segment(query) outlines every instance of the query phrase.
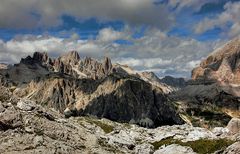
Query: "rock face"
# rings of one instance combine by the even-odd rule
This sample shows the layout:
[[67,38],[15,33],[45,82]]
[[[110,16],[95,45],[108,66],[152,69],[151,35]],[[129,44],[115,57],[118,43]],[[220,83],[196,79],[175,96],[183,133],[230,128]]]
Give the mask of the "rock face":
[[192,72],[192,80],[187,82],[188,85],[179,91],[174,94],[170,96],[173,100],[177,101],[179,105],[181,111],[191,117],[191,119],[201,125],[207,127],[211,125],[218,126],[225,126],[230,119],[234,117],[236,118],[240,118],[240,87],[239,83],[240,53],[240,38],[236,38],[226,44],[222,47],[216,50],[211,54],[206,59],[202,61],[199,67],[195,68]]
[[72,51],[63,55],[59,58],[64,64],[70,64],[75,65],[80,61],[80,57],[77,51]]
[[[155,127],[165,125],[182,124],[183,121],[175,110],[174,106],[168,99],[164,93],[167,93],[165,89],[166,85],[160,83],[158,78],[152,73],[144,73],[140,74],[136,73],[132,73],[121,66],[112,65],[111,60],[106,56],[102,63],[88,57],[81,60],[80,57],[76,51],[72,51],[61,56],[55,59],[50,58],[46,53],[35,52],[32,57],[23,58],[19,64],[17,64],[11,68],[0,72],[8,81],[13,81],[16,86],[13,90],[16,95],[22,98],[22,100],[27,99],[35,101],[41,105],[54,108],[64,114],[68,117],[71,116],[90,115],[107,118],[115,121],[139,124],[139,125],[147,127]],[[27,103],[23,101],[18,101],[18,108],[28,111],[32,110],[31,106]]]
[[160,79],[160,82],[164,83],[170,86],[177,88],[182,88],[186,86],[187,84],[184,78],[175,78],[171,76],[165,76],[164,78]]
[[105,77],[111,73],[112,71],[112,65],[111,60],[107,57],[106,56],[103,62],[104,63],[101,63],[89,57],[88,57],[86,58],[82,61],[81,61],[79,66],[79,70],[88,76],[94,79],[99,79]]
[[216,50],[211,54],[203,61],[201,63],[199,67],[195,68],[192,72],[192,79],[215,80],[221,82],[232,83],[239,84],[240,82],[239,73],[240,75],[240,38],[237,38],[229,42],[222,47]]
[[172,92],[178,90],[177,86],[173,86],[169,84],[162,82],[161,79],[160,79],[152,72],[142,72],[137,74],[141,77],[140,78],[147,82],[149,82],[149,83],[158,87],[162,89],[165,94],[171,93]]
[[233,144],[226,149],[223,153],[224,154],[239,154],[240,152],[240,142],[237,142]]
[[147,127],[154,127],[167,124],[171,125],[176,124],[182,124],[183,122],[176,112],[173,106],[162,92],[160,88],[155,87],[137,78],[129,76],[127,77],[122,77],[121,74],[112,74],[101,80],[83,79],[76,79],[66,76],[50,76],[39,81],[34,81],[24,88],[16,89],[14,93],[23,98],[34,100],[43,105],[54,108],[63,112],[65,109],[65,113],[68,117],[69,114],[76,115],[94,115],[94,116],[107,118],[115,121],[135,123]]
[[104,78],[112,72],[113,67],[110,59],[107,56],[102,63],[94,59],[88,57],[82,60],[80,58],[79,54],[75,51],[71,51],[55,59],[49,57],[46,52],[35,52],[32,57],[28,55],[26,58],[22,58],[19,64],[15,64],[12,68],[1,70],[0,73],[3,76],[7,76],[8,79],[13,81],[17,83],[27,83],[34,79],[43,77],[48,74],[55,73],[66,74],[78,79],[84,78],[99,79]]
[[168,94],[178,89],[174,87],[173,87],[162,82],[161,81],[153,72],[139,72],[135,71],[131,68],[130,67],[125,65],[116,64],[114,65],[113,66],[113,71],[121,74],[124,75],[128,76],[129,75],[134,76],[143,80],[146,82],[150,83],[150,84],[155,86],[161,88],[164,93],[167,94]]

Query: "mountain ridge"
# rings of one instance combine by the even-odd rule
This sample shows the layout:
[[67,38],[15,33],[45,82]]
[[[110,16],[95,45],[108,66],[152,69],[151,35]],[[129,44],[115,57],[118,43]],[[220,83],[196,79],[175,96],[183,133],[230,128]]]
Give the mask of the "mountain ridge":
[[130,69],[120,65],[112,64],[111,59],[106,56],[102,63],[89,57],[82,60],[76,51],[72,51],[55,59],[48,57],[47,53],[43,53],[35,52],[31,58],[31,56],[21,59],[20,63],[15,65],[11,68],[1,71],[1,74],[6,77],[7,76],[9,81],[13,81],[15,87],[14,92],[17,96],[35,101],[42,105],[55,108],[66,115],[66,117],[84,115],[93,115],[98,117],[102,117],[117,121],[135,123],[147,127],[155,127],[167,124],[171,125],[176,124],[182,124],[183,122],[179,115],[175,112],[174,105],[170,102],[165,94],[173,90],[168,86],[159,82],[156,76],[152,75],[145,79],[148,73],[137,73]]

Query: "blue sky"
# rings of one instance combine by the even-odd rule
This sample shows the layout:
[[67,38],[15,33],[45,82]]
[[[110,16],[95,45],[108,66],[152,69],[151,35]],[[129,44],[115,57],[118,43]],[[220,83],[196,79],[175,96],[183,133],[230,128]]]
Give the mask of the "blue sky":
[[17,63],[22,56],[26,56],[36,51],[44,51],[48,52],[50,56],[57,56],[69,50],[77,50],[82,57],[87,56],[91,56],[98,59],[108,56],[112,58],[114,62],[126,64],[140,71],[152,71],[160,76],[171,75],[177,76],[190,77],[191,69],[198,65],[200,61],[216,48],[240,34],[240,4],[239,0],[136,0],[71,0],[67,1],[63,0],[1,0],[0,13],[0,62],[11,63]]

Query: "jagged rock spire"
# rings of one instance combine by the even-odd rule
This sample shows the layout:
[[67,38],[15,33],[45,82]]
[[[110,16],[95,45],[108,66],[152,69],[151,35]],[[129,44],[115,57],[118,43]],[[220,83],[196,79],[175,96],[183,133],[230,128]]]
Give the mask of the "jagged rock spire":
[[51,63],[52,60],[51,59],[46,52],[34,52],[33,57],[29,56],[25,57],[27,58],[22,58],[20,62],[20,63],[29,64],[31,65],[35,63],[43,64],[47,64]]
[[76,64],[80,61],[80,57],[77,51],[70,51],[72,52],[68,52],[61,56],[60,58],[63,63],[68,64]]

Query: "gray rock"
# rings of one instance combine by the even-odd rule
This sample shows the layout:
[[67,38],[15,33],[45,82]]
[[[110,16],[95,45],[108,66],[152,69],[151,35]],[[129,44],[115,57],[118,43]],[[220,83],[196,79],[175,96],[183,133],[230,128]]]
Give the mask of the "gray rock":
[[112,134],[107,135],[108,144],[115,146],[118,146],[128,148],[132,148],[133,146],[133,149],[135,145],[135,141],[133,137],[128,134],[129,133],[123,130],[120,130],[118,133]]
[[231,134],[235,134],[240,132],[240,119],[236,118],[232,118],[229,122],[226,128],[230,131]]
[[11,111],[9,108],[4,111],[5,112],[0,113],[0,130],[5,130],[12,129],[22,126],[22,123],[21,114],[17,111],[13,109]]
[[142,143],[144,144],[137,145],[135,148],[135,153],[138,154],[149,154],[153,153],[154,149],[153,151],[154,148],[153,145],[146,143]]
[[216,127],[211,131],[217,136],[225,135],[229,133],[229,129],[228,128],[220,127]]
[[64,111],[64,114],[66,118],[67,118],[73,115],[72,111],[68,108],[67,107]]
[[189,147],[183,146],[175,144],[170,144],[172,145],[165,146],[165,145],[160,147],[159,150],[155,151],[154,154],[177,154],[175,153],[180,154],[197,154]]
[[34,103],[33,101],[21,99],[17,104],[17,107],[22,110],[26,111],[30,111],[34,109],[35,108]]
[[36,136],[33,141],[34,146],[41,146],[42,145],[44,141],[43,136]]
[[237,142],[233,144],[226,148],[226,150],[222,153],[225,154],[239,154],[240,152],[240,142]]
[[0,102],[0,113],[1,113],[5,111],[5,109],[2,104],[2,102]]

